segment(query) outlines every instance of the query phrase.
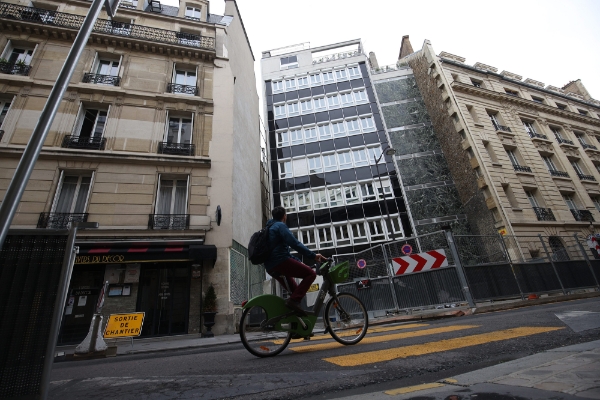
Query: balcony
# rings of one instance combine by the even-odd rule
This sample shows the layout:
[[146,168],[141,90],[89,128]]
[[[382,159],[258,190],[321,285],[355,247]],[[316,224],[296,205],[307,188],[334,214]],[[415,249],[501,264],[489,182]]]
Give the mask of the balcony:
[[512,132],[510,128],[509,127],[494,123],[495,124],[493,124],[496,131]]
[[558,137],[556,137],[557,142],[560,144],[566,144],[575,146],[573,141]]
[[[154,42],[170,44],[215,51],[215,38],[193,34],[173,31],[133,24],[128,24],[120,22],[102,19],[98,19],[93,28],[94,33],[106,34]],[[33,7],[28,7],[15,4],[4,3],[0,3],[0,18],[5,18],[9,19],[77,30],[81,28],[85,17],[79,15],[57,12],[53,12]]]
[[173,83],[168,83],[167,86],[167,93],[182,94],[192,95],[194,96],[198,95],[198,88],[195,86],[188,85],[184,85]]
[[179,230],[189,229],[189,225],[190,215],[186,214],[150,214],[149,217],[148,228],[151,229]]
[[523,172],[532,173],[532,171],[530,167],[526,166],[517,165],[513,164],[513,167],[515,171],[519,172]]
[[28,76],[32,66],[27,65],[24,63],[10,63],[6,61],[0,61],[0,72],[6,74],[19,75]]
[[598,148],[596,146],[585,143],[582,143],[582,148],[585,149],[598,150]]
[[570,178],[569,174],[565,172],[556,170],[549,170],[550,174],[553,176],[559,177]]
[[167,154],[187,156],[191,156],[195,155],[195,145],[193,144],[178,143],[160,142],[158,148],[158,154]]
[[533,207],[533,209],[536,214],[538,221],[556,221],[556,219],[551,209],[549,208]]
[[58,229],[69,229],[72,222],[87,222],[89,213],[47,213],[41,212],[38,221],[37,228]]
[[595,177],[591,176],[592,175],[587,175],[577,172],[577,174],[580,180],[583,180],[596,181]]
[[121,78],[119,76],[105,75],[89,73],[85,73],[82,82],[85,83],[102,84],[106,85],[119,86]]
[[94,150],[105,150],[106,138],[98,137],[83,137],[67,135],[63,139],[62,146],[60,147],[67,148],[85,149]]
[[582,221],[595,222],[595,221],[591,212],[587,210],[580,210],[570,209],[571,212],[576,221]]

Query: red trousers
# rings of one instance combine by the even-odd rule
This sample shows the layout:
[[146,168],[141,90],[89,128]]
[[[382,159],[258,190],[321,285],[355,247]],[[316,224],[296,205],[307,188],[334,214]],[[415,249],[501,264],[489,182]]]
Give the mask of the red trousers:
[[[270,271],[268,273],[281,284],[283,288],[287,288],[282,277],[284,275],[288,283],[289,287],[292,292],[290,297],[291,301],[300,302],[316,278],[316,272],[306,265],[299,261],[292,258],[289,258],[279,264]],[[302,280],[299,286],[293,278],[301,278]]]

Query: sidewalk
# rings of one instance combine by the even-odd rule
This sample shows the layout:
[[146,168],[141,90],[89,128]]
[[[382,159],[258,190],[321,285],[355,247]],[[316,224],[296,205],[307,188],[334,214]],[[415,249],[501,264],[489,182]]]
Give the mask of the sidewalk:
[[496,400],[527,399],[535,400],[550,399],[574,400],[583,398],[600,399],[600,340],[591,342],[558,348],[516,360],[438,381],[421,385],[340,398],[346,400],[378,400],[382,399],[407,400],[412,399],[443,400],[492,399]]

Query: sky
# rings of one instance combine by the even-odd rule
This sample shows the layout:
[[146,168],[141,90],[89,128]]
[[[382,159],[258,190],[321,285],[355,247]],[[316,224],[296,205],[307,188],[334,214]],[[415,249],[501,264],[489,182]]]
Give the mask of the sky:
[[[409,35],[414,51],[421,49],[424,39],[429,39],[436,53],[444,51],[464,57],[468,66],[479,62],[496,67],[499,73],[504,70],[560,88],[572,80],[581,79],[593,98],[600,99],[600,0],[505,0],[501,1],[469,0],[444,1],[440,0],[411,1],[395,0],[344,1],[340,0],[305,0],[301,2],[276,0],[237,0],[238,5],[256,61],[255,75],[260,82],[260,58],[263,51],[308,41],[314,47],[360,38],[366,52],[375,51],[380,65],[396,64],[402,35]],[[211,0],[210,13],[223,15],[224,0]]]

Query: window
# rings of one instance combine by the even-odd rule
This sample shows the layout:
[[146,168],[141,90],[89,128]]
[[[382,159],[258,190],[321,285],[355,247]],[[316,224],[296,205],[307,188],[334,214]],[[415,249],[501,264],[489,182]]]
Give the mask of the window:
[[340,137],[345,136],[345,128],[344,123],[345,122],[341,121],[339,122],[335,122],[331,123],[331,127],[333,134],[334,137]]
[[352,237],[354,244],[366,243],[368,240],[364,222],[357,222],[359,223],[354,223],[350,224],[351,228]]
[[309,77],[299,77],[301,78],[297,78],[299,88],[306,87],[309,85],[308,78]]
[[11,105],[11,101],[1,101],[0,99],[0,129],[2,126],[9,109]]
[[344,105],[352,104],[353,102],[353,98],[352,93],[349,92],[347,93],[340,94],[341,102]]
[[508,89],[505,88],[505,90],[506,94],[517,97],[519,97],[518,92],[514,90]]
[[279,162],[279,165],[280,179],[292,177],[292,165],[291,161],[285,161],[283,162]]
[[364,102],[368,101],[368,97],[365,90],[359,90],[354,92],[355,101],[358,103],[360,102]]
[[382,187],[378,184],[376,184],[377,188],[378,195],[380,199],[387,198],[393,198],[393,193],[392,189],[391,184],[388,180],[385,180],[381,182]]
[[372,242],[374,241],[385,240],[385,232],[382,224],[383,220],[372,220],[374,221],[369,221],[367,222],[369,229],[370,238]]
[[310,229],[311,230],[303,230],[299,231],[299,240],[307,247],[312,250],[316,250],[316,246],[314,230]]
[[323,79],[323,83],[330,83],[334,81],[334,79],[333,72],[329,71],[328,72],[324,72],[322,73]]
[[301,144],[303,142],[303,138],[302,131],[301,129],[292,129],[294,130],[290,130],[290,141],[292,145],[299,144]]
[[352,153],[354,160],[354,165],[357,167],[361,166],[365,166],[369,164],[369,162],[366,149],[359,149],[357,150],[353,150]]
[[200,21],[201,17],[201,10],[200,8],[190,7],[186,7],[185,14],[185,18]]
[[351,120],[347,120],[346,122],[349,134],[350,133],[359,133],[360,131],[360,127],[359,123],[357,119],[353,119]]
[[534,208],[539,208],[539,205],[535,196],[533,192],[531,191],[527,191],[526,189],[525,193],[529,201],[531,206]]
[[284,87],[283,86],[283,81],[272,81],[272,91],[275,92],[283,91]]
[[318,209],[327,208],[327,194],[325,189],[321,189],[319,190],[315,190],[312,192],[313,198],[314,210]]
[[578,140],[582,145],[584,147],[588,145],[585,139],[585,135],[579,132],[574,132],[576,137]]
[[349,77],[353,78],[355,77],[359,77],[361,74],[358,66],[351,66],[353,67],[348,67],[348,73]]
[[346,80],[347,78],[347,74],[345,69],[340,69],[342,70],[336,70],[335,72],[336,78],[338,81],[341,80]]
[[293,175],[298,177],[301,176],[308,175],[309,173],[308,169],[307,160],[305,157],[301,157],[292,160],[292,165]]
[[298,199],[298,212],[311,210],[311,204],[310,193],[308,192],[297,193]]
[[289,132],[287,131],[283,132],[278,132],[277,135],[277,143],[278,147],[288,146],[290,145],[290,141]]
[[275,105],[274,108],[275,114],[275,118],[284,118],[286,115],[286,108],[285,104],[280,104],[282,105]]
[[351,243],[348,227],[348,225],[339,225],[334,227],[335,241],[335,245],[339,247],[342,246],[350,245]]
[[310,127],[308,128],[304,128],[304,130],[305,142],[310,143],[308,142],[313,142],[318,140],[317,136],[317,132],[316,127]]
[[371,147],[373,148],[368,148],[369,159],[371,164],[375,164],[375,160],[380,158],[379,157],[382,155],[382,149],[379,147]]
[[321,79],[321,75],[317,73],[318,74],[311,74],[310,77],[311,85],[314,86],[319,85],[322,83]]
[[527,133],[530,137],[535,137],[537,134],[532,122],[524,121],[522,121],[525,129]]
[[491,114],[493,113],[490,113],[488,114],[493,126],[496,130],[499,130],[499,128],[501,125],[497,117],[497,113]]
[[330,154],[326,155],[323,155],[323,160],[324,170],[327,171],[332,171],[337,170],[337,166],[336,155],[334,154]]
[[544,104],[544,100],[541,98],[533,96],[531,96],[532,100],[535,102],[540,104]]
[[482,81],[477,80],[473,79],[471,79],[471,82],[474,87],[481,88],[482,86]]
[[331,207],[341,206],[345,203],[343,203],[342,188],[340,187],[336,187],[334,188],[328,188],[330,208]]
[[287,57],[284,57],[280,59],[280,70],[287,69],[297,68],[298,66],[297,56],[291,56]]
[[316,156],[314,157],[308,157],[308,161],[309,171],[310,174],[317,173],[321,173],[323,170],[321,162],[321,158],[320,156]]
[[296,89],[296,82],[294,78],[290,78],[292,79],[286,79],[285,82],[285,86],[286,90],[291,90]]
[[322,98],[315,98],[314,100],[314,104],[315,110],[321,110],[326,108],[326,102],[324,97],[320,97]]
[[[61,177],[53,205],[52,212],[62,214],[80,214],[85,212],[89,195],[92,173],[79,175],[68,173],[62,171]],[[67,222],[63,219],[56,219],[49,222],[48,228],[66,228]]]
[[320,227],[322,228],[317,228],[319,244],[319,248],[321,249],[333,247],[333,241],[332,228],[330,227]]
[[361,183],[360,185],[362,201],[365,202],[372,201],[376,200],[376,195],[374,189],[373,184],[369,182],[370,183]]
[[[180,85],[189,86],[195,88],[196,86],[196,72],[182,69],[176,69],[174,72],[174,76],[173,83]],[[183,93],[192,94],[196,92],[189,92],[185,90],[177,90],[178,93]]]
[[281,203],[284,208],[285,208],[286,212],[291,213],[296,212],[295,194],[285,194],[285,195],[281,195]]
[[545,164],[549,171],[557,171],[557,169],[554,163],[551,158],[552,157],[546,156],[542,156],[542,158]]
[[328,96],[327,99],[328,105],[330,109],[339,107],[340,103],[339,97],[336,95],[332,95],[334,96]]
[[571,164],[578,175],[585,175],[585,174],[581,167],[580,167],[578,162],[573,160],[572,162],[571,160]]
[[159,182],[159,187],[155,214],[164,215],[179,215],[186,214],[187,206],[187,179],[177,179],[161,178]]
[[73,136],[79,137],[79,140],[84,139],[88,139],[89,141],[100,140],[103,135],[103,131],[105,127],[107,118],[108,110],[89,109],[82,107],[74,129]]
[[364,132],[374,131],[375,130],[375,126],[374,122],[373,117],[362,117],[361,119],[360,117],[361,126]]
[[341,169],[352,168],[352,162],[351,153],[348,151],[344,151],[346,152],[342,152],[338,153],[339,167]]
[[356,185],[351,185],[349,186],[344,186],[344,194],[345,200],[347,205],[355,204],[360,202],[358,190]]
[[309,113],[313,111],[312,105],[312,101],[310,99],[308,100],[301,101],[301,107],[302,113]]
[[564,104],[556,103],[557,108],[559,108],[561,110],[567,110],[567,106]]
[[513,166],[518,166],[520,165],[518,161],[517,157],[513,150],[506,150],[508,156]]
[[596,210],[600,212],[600,197],[591,197],[592,201],[596,209]]
[[288,103],[287,107],[288,109],[288,116],[298,115],[299,113],[299,106],[298,102],[294,102],[292,103]]
[[588,112],[586,110],[578,109],[578,112],[582,115],[587,116],[588,114]]
[[169,117],[169,123],[165,141],[169,143],[180,144],[190,144],[192,136],[192,118]]
[[562,136],[560,128],[554,127],[550,127],[550,128],[554,135],[557,140],[564,140],[564,137]]
[[563,198],[566,204],[570,210],[577,210],[577,207],[574,201],[574,199],[572,195],[563,195]]
[[30,65],[34,50],[34,48],[27,47],[23,46],[14,46],[9,42],[2,56],[10,66],[19,63],[19,64],[23,63],[26,65]]
[[111,60],[99,58],[92,72],[96,74],[102,75],[113,76],[118,76],[119,66],[120,62],[117,60]]
[[319,138],[322,140],[329,139],[331,138],[331,133],[330,126],[327,124],[323,124],[325,125],[319,125],[317,128],[319,134]]

